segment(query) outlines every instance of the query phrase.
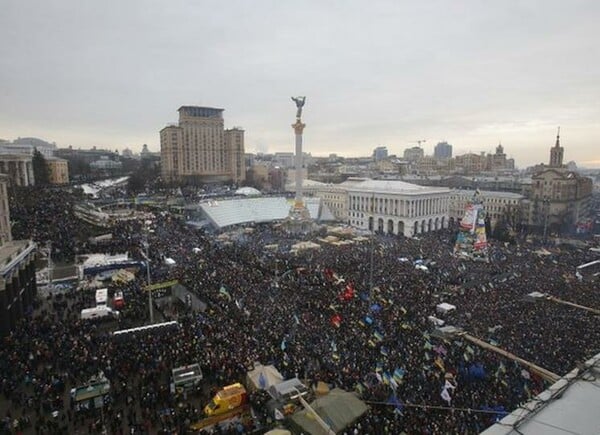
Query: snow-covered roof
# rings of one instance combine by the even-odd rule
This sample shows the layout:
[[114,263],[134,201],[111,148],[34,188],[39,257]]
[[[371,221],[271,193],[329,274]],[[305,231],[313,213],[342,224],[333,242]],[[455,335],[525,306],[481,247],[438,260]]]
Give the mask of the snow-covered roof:
[[[293,199],[289,200],[284,197],[255,197],[218,201],[214,200],[205,202],[200,204],[200,208],[204,214],[215,227],[220,228],[247,223],[253,223],[268,222],[282,220],[288,217],[290,209],[293,204]],[[328,220],[332,215],[326,205],[321,202],[320,198],[305,198],[304,201],[311,218],[315,220]]]
[[449,193],[450,189],[443,187],[439,187],[423,186],[409,183],[397,180],[379,180],[368,179],[348,187],[348,191],[353,191],[375,193],[386,194],[386,193],[409,194],[407,195],[418,194]]
[[235,193],[237,195],[253,196],[257,196],[262,195],[260,191],[252,187],[243,187],[236,190]]

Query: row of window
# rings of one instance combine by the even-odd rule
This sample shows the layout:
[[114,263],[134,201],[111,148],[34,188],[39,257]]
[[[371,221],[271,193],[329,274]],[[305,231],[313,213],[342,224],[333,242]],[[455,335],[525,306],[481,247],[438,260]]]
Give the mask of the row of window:
[[442,213],[447,209],[447,198],[432,198],[409,200],[402,200],[374,197],[372,196],[368,197],[351,195],[349,209],[353,210],[368,211],[372,210],[377,213],[384,214],[392,214],[398,216],[408,216],[410,217]]

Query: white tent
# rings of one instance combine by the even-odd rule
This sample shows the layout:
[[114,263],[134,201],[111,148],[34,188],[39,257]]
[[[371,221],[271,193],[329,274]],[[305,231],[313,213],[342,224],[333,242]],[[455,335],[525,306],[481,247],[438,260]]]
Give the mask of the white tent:
[[436,326],[440,327],[444,325],[445,323],[444,321],[434,316],[428,316],[428,320],[433,324]]
[[438,313],[445,314],[451,311],[456,310],[456,306],[455,306],[451,304],[447,303],[443,302],[445,303],[441,303],[436,306],[436,310]]
[[247,386],[252,390],[265,390],[272,386],[280,383],[284,380],[281,374],[273,365],[265,366],[259,363],[255,363],[254,369],[247,373]]

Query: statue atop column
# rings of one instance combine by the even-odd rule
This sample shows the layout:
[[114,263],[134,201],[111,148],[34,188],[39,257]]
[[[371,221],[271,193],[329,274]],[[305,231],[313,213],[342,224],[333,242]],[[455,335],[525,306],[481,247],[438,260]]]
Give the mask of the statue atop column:
[[291,97],[291,98],[296,104],[297,109],[296,120],[300,120],[302,112],[302,107],[304,106],[306,98],[305,96],[297,97]]

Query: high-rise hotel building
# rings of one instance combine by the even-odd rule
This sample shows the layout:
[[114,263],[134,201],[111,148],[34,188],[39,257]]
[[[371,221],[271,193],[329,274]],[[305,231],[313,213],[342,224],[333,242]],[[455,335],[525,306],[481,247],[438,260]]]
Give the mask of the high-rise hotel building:
[[245,179],[244,141],[244,131],[238,127],[224,130],[223,109],[194,106],[183,106],[178,109],[180,122],[176,125],[169,125],[160,131],[161,151],[161,164],[163,180],[167,182],[232,182],[239,183]]

